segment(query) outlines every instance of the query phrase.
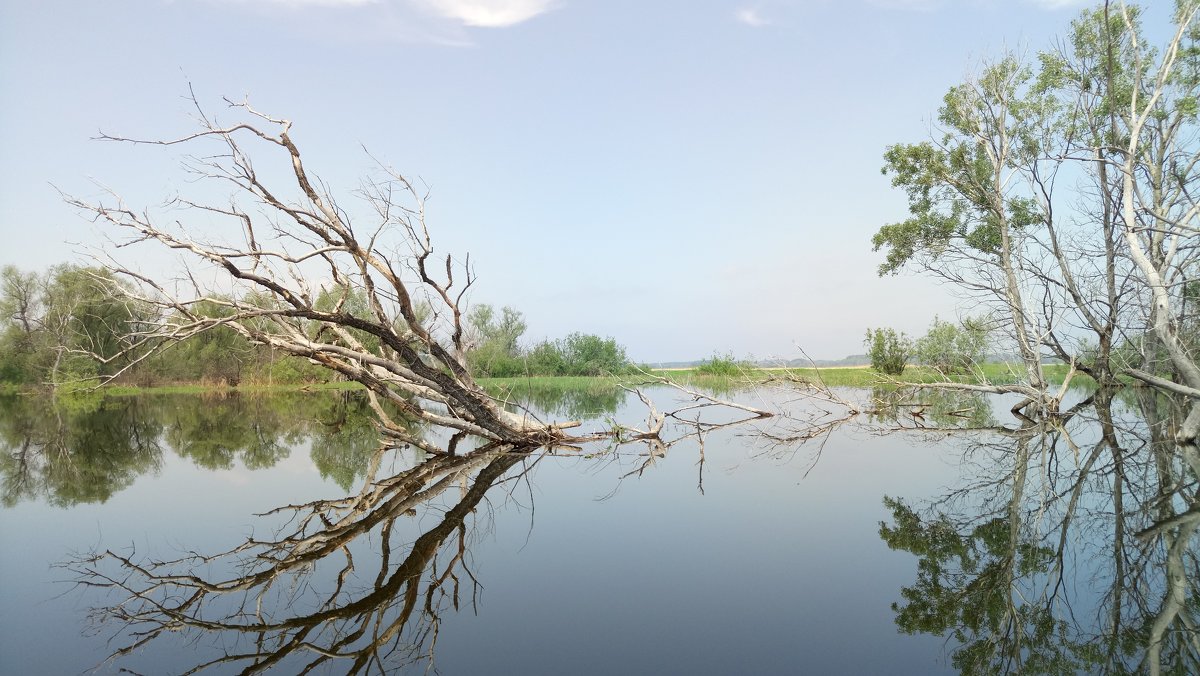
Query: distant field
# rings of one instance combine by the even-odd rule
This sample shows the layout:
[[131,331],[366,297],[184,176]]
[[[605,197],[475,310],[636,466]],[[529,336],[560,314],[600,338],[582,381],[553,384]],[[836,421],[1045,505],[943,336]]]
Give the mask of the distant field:
[[[694,384],[725,389],[740,383],[759,383],[777,379],[796,379],[833,386],[870,386],[897,381],[915,383],[945,382],[947,378],[927,367],[909,367],[900,378],[887,378],[866,366],[845,367],[791,368],[746,368],[737,376],[713,376],[700,373],[694,368],[652,369],[649,375],[663,377],[685,384]],[[506,388],[527,387],[584,388],[607,384],[614,386],[620,384],[633,385],[647,380],[646,376],[635,374],[622,376],[580,377],[544,377],[485,379],[480,381],[484,386]],[[1018,382],[1022,367],[1017,364],[989,363],[981,366],[981,377],[962,375],[948,379],[955,382],[1004,384]],[[1048,380],[1060,382],[1069,369],[1066,365],[1048,365],[1044,367]],[[1077,374],[1076,378],[1087,378]]]
[[[868,366],[823,366],[809,369],[745,369],[739,378],[716,378],[699,373],[694,369],[672,369],[652,371],[681,382],[692,382],[703,384],[719,379],[727,379],[761,382],[776,378],[799,378],[809,382],[822,383],[836,387],[861,387],[898,381],[906,383],[932,383],[948,381],[941,373],[923,366],[909,366],[904,375],[894,378],[885,377]],[[1016,382],[1021,376],[1020,364],[984,364],[980,369],[983,377],[962,375],[949,378],[952,382],[969,383],[987,382],[999,384]],[[1068,366],[1058,364],[1045,366],[1046,377],[1060,383],[1067,374]]]

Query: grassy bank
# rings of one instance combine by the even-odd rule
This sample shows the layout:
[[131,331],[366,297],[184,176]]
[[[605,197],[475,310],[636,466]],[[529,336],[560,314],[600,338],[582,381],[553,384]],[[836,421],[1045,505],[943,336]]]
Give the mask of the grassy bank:
[[63,397],[84,397],[102,394],[114,396],[135,396],[145,394],[191,394],[238,393],[261,394],[318,391],[341,391],[363,389],[359,383],[343,381],[339,382],[304,384],[245,384],[237,386],[206,383],[159,385],[155,386],[110,385],[96,388],[87,387],[63,388],[57,391],[42,387],[35,388],[25,387],[10,383],[0,383],[0,396],[33,395],[43,395],[56,394]]
[[[899,379],[887,379],[874,370],[863,367],[828,367],[824,368],[746,368],[731,376],[715,376],[701,373],[696,369],[652,370],[649,375],[668,378],[682,384],[726,391],[773,380],[800,380],[835,387],[869,387],[898,381],[910,383],[945,382],[946,378],[932,369],[924,367],[909,367]],[[363,389],[358,383],[340,381],[325,383],[303,384],[273,384],[257,383],[234,386],[207,383],[166,385],[149,387],[122,385],[104,386],[99,391],[116,396],[132,396],[142,394],[204,394],[216,392],[271,393],[318,391],[338,391]],[[479,380],[480,384],[494,395],[506,392],[560,390],[614,389],[623,385],[631,387],[646,383],[648,379],[643,373],[619,376],[542,376],[511,378],[485,378]],[[949,379],[956,382],[1005,384],[1019,381],[1020,365],[999,363],[982,365],[982,379],[972,375],[960,375]],[[1045,372],[1051,382],[1060,382],[1069,369],[1066,365],[1046,365]],[[0,395],[14,395],[23,392],[17,385],[0,382]],[[1087,377],[1077,373],[1076,380],[1087,381]]]
[[277,392],[282,393],[304,391],[338,391],[363,389],[363,386],[355,382],[339,381],[335,382],[304,384],[253,384],[236,386],[203,384],[187,384],[141,387],[120,385],[101,388],[106,393],[121,396],[125,396],[152,393],[157,394],[200,394],[216,392],[229,392],[260,393]]
[[[764,382],[775,379],[795,379],[832,386],[867,387],[899,381],[906,383],[929,383],[951,381],[955,382],[1005,384],[1017,382],[1021,379],[1021,365],[1002,363],[989,363],[981,366],[979,374],[963,374],[948,378],[928,367],[908,367],[900,377],[890,379],[867,367],[787,368],[744,368],[739,375],[730,377],[705,375],[693,369],[655,371],[655,374],[670,378],[681,383],[690,383],[702,386],[714,386],[727,388],[731,383],[744,382]],[[1070,369],[1065,365],[1047,365],[1044,371],[1051,382],[1060,383]],[[1076,378],[1087,378],[1077,373]]]

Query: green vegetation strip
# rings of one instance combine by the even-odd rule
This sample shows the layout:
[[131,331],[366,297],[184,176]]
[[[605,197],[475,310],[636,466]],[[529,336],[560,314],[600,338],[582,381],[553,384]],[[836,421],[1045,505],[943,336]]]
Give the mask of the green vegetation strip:
[[104,393],[119,396],[132,396],[142,394],[204,394],[216,392],[231,392],[254,393],[266,392],[277,393],[324,391],[361,390],[363,386],[355,382],[331,382],[329,383],[297,384],[255,384],[234,386],[203,384],[186,384],[143,387],[121,385],[100,388]]
[[[648,376],[639,373],[616,376],[544,376],[479,379],[480,384],[493,394],[525,390],[572,390],[609,389],[623,386],[634,387],[647,383],[655,377],[664,377],[683,384],[724,391],[775,380],[797,380],[837,387],[867,387],[894,382],[922,384],[947,381],[978,384],[982,383],[1003,384],[1018,382],[1021,371],[1020,364],[990,363],[981,366],[977,375],[959,375],[948,378],[928,367],[910,367],[897,380],[890,379],[869,368],[859,367],[798,368],[766,368],[744,367],[731,375],[710,375],[699,369],[674,369],[652,370]],[[116,396],[130,396],[149,393],[162,394],[203,394],[216,392],[279,393],[318,391],[339,391],[363,389],[354,381],[304,384],[271,384],[258,383],[233,386],[210,384],[184,384],[144,387],[121,385],[100,388],[103,393]],[[1061,382],[1068,370],[1066,365],[1045,365],[1046,377],[1053,382]],[[0,383],[0,396],[17,394],[23,389],[13,384]],[[1077,373],[1076,381],[1090,381],[1088,377]],[[92,390],[80,390],[81,395]]]

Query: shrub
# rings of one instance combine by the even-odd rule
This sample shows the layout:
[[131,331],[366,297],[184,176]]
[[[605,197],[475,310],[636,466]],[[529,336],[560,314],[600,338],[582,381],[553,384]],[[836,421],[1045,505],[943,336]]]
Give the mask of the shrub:
[[911,343],[905,334],[899,333],[890,328],[880,328],[876,329],[868,329],[864,343],[873,369],[887,375],[897,376],[902,374],[907,364],[908,359],[911,353]]
[[742,374],[750,365],[743,361],[736,360],[730,352],[723,355],[715,354],[695,368],[697,374],[709,376],[734,377]]
[[564,361],[565,375],[582,376],[594,376],[623,373],[628,370],[629,365],[624,348],[612,338],[602,338],[595,335],[575,332],[558,342]]
[[944,375],[969,372],[984,360],[987,345],[988,331],[983,321],[969,318],[963,320],[961,324],[943,321],[935,318],[926,335],[916,341],[915,352],[918,359],[922,364],[932,367]]

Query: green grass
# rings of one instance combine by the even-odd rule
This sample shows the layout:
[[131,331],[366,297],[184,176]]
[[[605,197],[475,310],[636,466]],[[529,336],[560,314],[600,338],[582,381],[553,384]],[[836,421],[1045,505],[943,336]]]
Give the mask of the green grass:
[[116,396],[132,396],[142,394],[203,394],[217,392],[242,392],[247,393],[313,391],[339,391],[364,389],[359,383],[340,381],[325,383],[303,384],[255,384],[234,386],[222,385],[187,384],[144,387],[122,385],[102,387],[102,392]]
[[[907,368],[901,376],[893,379],[884,377],[873,369],[848,367],[772,369],[752,368],[745,369],[737,376],[709,376],[697,369],[691,369],[655,371],[655,375],[661,375],[681,383],[721,389],[728,389],[735,384],[764,382],[773,379],[798,379],[814,383],[823,383],[828,386],[868,387],[895,381],[918,384],[943,382],[948,379],[931,368],[918,366]],[[1021,379],[1022,368],[1019,364],[989,363],[981,366],[982,379],[973,375],[958,375],[949,379],[954,382],[1004,384],[1015,383]],[[1067,365],[1048,365],[1043,368],[1047,378],[1052,382],[1061,382],[1068,370]],[[1076,378],[1087,378],[1078,374]]]
[[639,381],[636,377],[628,376],[531,376],[527,377],[493,378],[482,378],[477,381],[485,387],[509,388],[530,387],[583,388],[599,384],[610,384],[615,385]]
[[[730,375],[715,375],[704,373],[702,369],[652,370],[650,376],[664,377],[685,385],[692,385],[718,391],[728,391],[774,379],[796,379],[838,387],[869,387],[891,382],[872,369],[848,367],[773,369],[745,367]],[[100,391],[117,396],[131,396],[141,394],[203,394],[215,392],[236,392],[253,393],[311,391],[335,391],[363,389],[359,383],[339,381],[327,383],[303,384],[273,384],[255,383],[236,386],[205,384],[190,384],[143,387],[125,385],[105,386]],[[643,384],[649,379],[644,375],[636,373],[622,376],[547,376],[479,379],[479,384],[493,393],[526,390],[582,390],[600,388],[606,389]],[[981,366],[983,377],[992,384],[1014,383],[1020,380],[1021,368],[1020,364],[988,363]],[[908,367],[898,381],[910,383],[944,382],[946,378],[926,367]],[[1060,382],[1068,370],[1067,365],[1047,365],[1044,372],[1052,383]],[[0,383],[0,396],[20,394],[23,388],[12,383]],[[951,378],[956,382],[979,383],[979,378],[964,375]],[[1085,382],[1090,379],[1078,373],[1073,382]]]

